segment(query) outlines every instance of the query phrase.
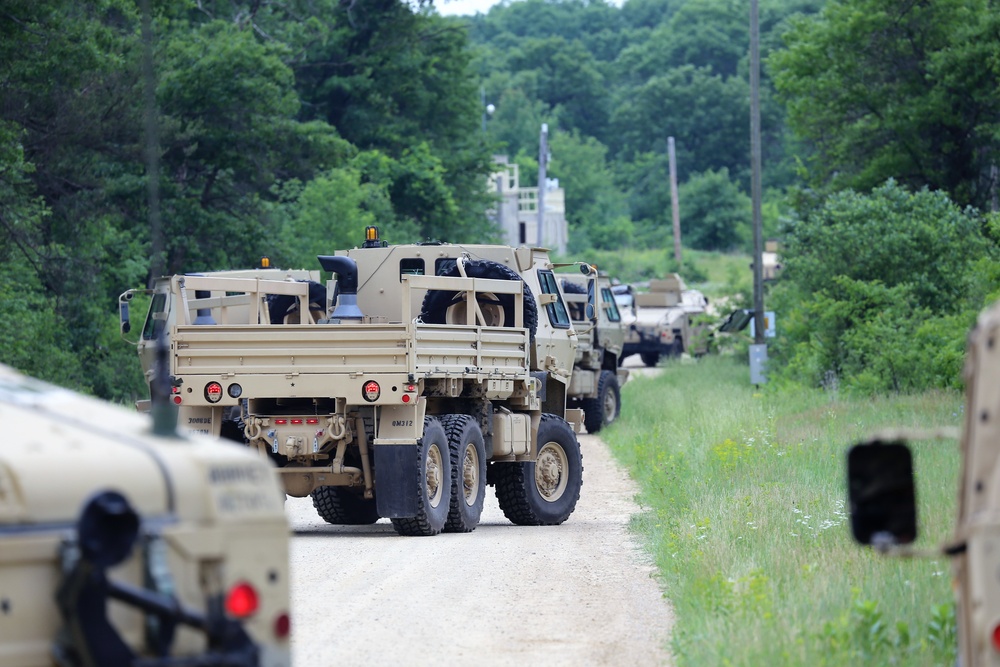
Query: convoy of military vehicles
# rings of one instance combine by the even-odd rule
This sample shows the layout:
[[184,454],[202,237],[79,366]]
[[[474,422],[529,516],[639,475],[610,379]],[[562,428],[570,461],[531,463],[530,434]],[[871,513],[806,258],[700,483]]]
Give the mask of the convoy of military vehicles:
[[[521,247],[438,244],[388,246],[371,227],[363,247],[319,258],[322,267],[337,277],[324,288],[313,280],[215,275],[174,276],[158,282],[142,337],[154,336],[161,327],[170,340],[172,399],[179,408],[182,426],[240,441],[271,458],[279,468],[286,492],[293,497],[311,496],[319,515],[333,524],[366,524],[388,517],[399,534],[416,535],[471,531],[478,525],[487,485],[493,485],[504,514],[517,525],[549,525],[564,522],[575,508],[582,482],[582,459],[576,435],[584,421],[583,410],[567,405],[578,339],[546,250]],[[590,312],[596,321],[596,291],[591,289]]]
[[[151,297],[143,328],[132,334],[152,396],[133,414],[0,368],[0,410],[18,433],[18,454],[0,450],[0,604],[11,623],[0,624],[0,665],[289,665],[288,534],[282,499],[310,496],[318,515],[332,524],[370,524],[387,517],[401,536],[473,531],[480,519],[487,485],[493,485],[503,514],[517,525],[555,525],[571,516],[581,492],[583,466],[577,432],[597,433],[618,418],[627,370],[619,368],[629,349],[626,320],[607,277],[588,264],[554,265],[542,248],[433,243],[389,246],[371,226],[361,247],[317,258],[332,279],[323,285],[320,271],[261,268],[162,277],[150,290],[129,290],[120,297],[121,333],[131,333],[130,304],[140,291]],[[693,352],[692,319],[673,319],[660,343]],[[680,295],[665,307],[688,306],[680,278],[652,285],[651,293]]]

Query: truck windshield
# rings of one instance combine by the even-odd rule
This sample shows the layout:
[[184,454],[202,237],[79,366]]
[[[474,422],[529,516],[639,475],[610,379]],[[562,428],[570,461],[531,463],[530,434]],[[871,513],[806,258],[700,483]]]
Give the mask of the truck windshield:
[[540,286],[543,293],[556,295],[556,301],[545,306],[551,325],[556,328],[569,328],[570,324],[570,319],[555,279],[554,274],[550,271],[538,271]]
[[166,306],[167,302],[167,295],[161,291],[153,295],[141,337],[145,340],[156,340],[165,327],[167,318]]
[[601,294],[604,308],[607,314],[608,320],[612,322],[617,322],[621,320],[621,317],[617,307],[617,303],[615,297],[609,288],[601,288]]

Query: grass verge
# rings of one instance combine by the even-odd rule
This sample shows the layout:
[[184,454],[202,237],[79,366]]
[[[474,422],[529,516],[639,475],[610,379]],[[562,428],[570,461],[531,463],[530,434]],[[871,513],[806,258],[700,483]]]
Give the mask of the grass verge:
[[[842,665],[867,664],[937,665],[954,663],[955,641],[949,565],[946,559],[894,559],[882,557],[852,542],[846,510],[845,456],[848,446],[884,427],[903,426],[922,428],[960,424],[964,402],[958,393],[937,393],[858,400],[822,391],[779,392],[750,386],[748,367],[732,357],[708,357],[695,362],[669,361],[658,378],[636,377],[624,386],[622,418],[602,434],[616,456],[640,484],[643,513],[632,519],[657,564],[664,593],[677,612],[671,647],[679,665]],[[913,442],[921,535],[916,546],[933,547],[948,537],[955,513],[959,459],[956,441]]]

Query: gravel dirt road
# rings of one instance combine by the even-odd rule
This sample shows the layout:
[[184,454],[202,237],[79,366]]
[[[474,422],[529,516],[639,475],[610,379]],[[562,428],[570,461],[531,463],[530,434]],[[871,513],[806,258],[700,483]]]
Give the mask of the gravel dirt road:
[[419,538],[397,537],[387,520],[366,527],[330,526],[317,517],[309,499],[290,499],[285,507],[295,532],[291,546],[293,657],[297,667],[372,665],[550,665],[617,665],[657,666],[672,664],[667,650],[673,615],[654,578],[652,566],[628,531],[629,517],[640,510],[634,501],[635,485],[613,460],[605,444],[595,436],[580,435],[585,471],[581,498],[573,515],[560,527],[518,527],[505,520],[490,487],[481,525],[472,533]]

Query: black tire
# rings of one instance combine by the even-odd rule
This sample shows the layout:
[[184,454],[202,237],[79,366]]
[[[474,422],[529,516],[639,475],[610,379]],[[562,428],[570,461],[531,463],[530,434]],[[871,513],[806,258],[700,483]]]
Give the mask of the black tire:
[[328,523],[338,525],[370,525],[378,521],[379,517],[374,499],[367,499],[359,492],[343,487],[323,486],[314,490],[311,495],[314,507],[321,518]]
[[578,441],[572,429],[563,419],[551,414],[543,414],[538,429],[538,458],[535,462],[496,463],[494,470],[497,498],[504,515],[512,522],[519,525],[557,525],[562,523],[571,515],[579,498],[583,472],[582,457]]
[[479,425],[472,416],[455,414],[441,417],[440,420],[448,437],[452,478],[451,501],[445,532],[471,532],[479,523],[483,509],[486,487],[486,454],[483,436]]
[[658,364],[660,357],[660,352],[641,352],[640,357],[643,363],[648,367],[654,367]]
[[585,414],[584,424],[589,434],[596,434],[604,427],[614,422],[620,411],[620,390],[616,375],[613,371],[602,370],[599,377],[597,397],[583,400],[582,405]]
[[[467,277],[507,280],[521,280],[523,285],[523,313],[524,327],[528,329],[533,339],[536,332],[538,319],[537,305],[530,288],[517,273],[507,266],[488,260],[469,260],[464,266]],[[461,293],[447,290],[430,290],[423,299],[421,317],[422,321],[429,324],[448,324],[458,322],[457,318],[449,319],[449,312],[453,306],[462,303]],[[514,294],[480,294],[479,303],[488,319],[491,313],[496,319],[488,323],[498,326],[514,326]],[[461,275],[456,264],[441,274],[456,277]]]
[[[298,311],[298,299],[293,295],[271,294],[266,297],[271,324],[283,324],[286,316]],[[297,281],[309,283],[309,304],[310,310],[326,311],[326,288],[321,284],[315,281]]]
[[448,439],[442,426],[438,419],[429,416],[424,418],[424,428],[422,437],[417,444],[417,466],[413,473],[413,491],[418,497],[418,507],[417,516],[391,519],[394,528],[399,535],[410,536],[429,536],[438,534],[444,529],[450,508],[451,488],[451,470]]

